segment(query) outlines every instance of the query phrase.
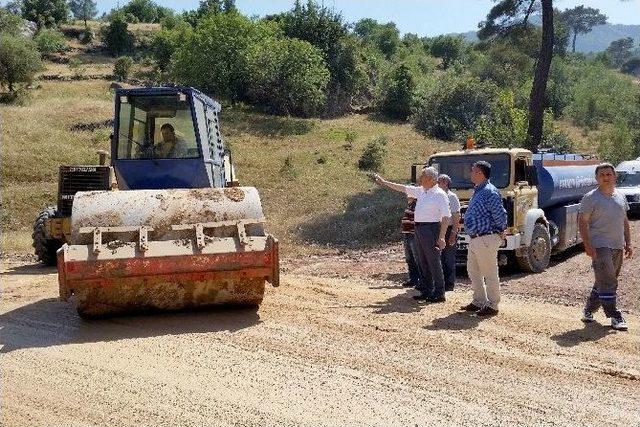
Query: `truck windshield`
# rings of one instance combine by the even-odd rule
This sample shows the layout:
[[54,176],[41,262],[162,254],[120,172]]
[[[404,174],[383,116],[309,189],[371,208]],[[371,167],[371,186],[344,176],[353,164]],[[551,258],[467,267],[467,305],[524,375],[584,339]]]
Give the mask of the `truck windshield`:
[[623,172],[618,172],[617,183],[616,183],[618,187],[625,187],[640,186],[640,173],[635,173],[631,174]]
[[199,157],[192,116],[192,112],[189,101],[186,97],[172,96],[123,96],[120,100],[120,110],[117,133],[117,154],[119,159],[158,158],[190,158]]
[[506,154],[493,154],[449,156],[439,156],[431,158],[429,164],[438,168],[439,173],[449,175],[452,181],[451,186],[452,189],[470,189],[474,186],[470,179],[470,174],[473,163],[483,160],[492,165],[490,181],[498,188],[504,188],[509,185],[510,177],[510,156]]

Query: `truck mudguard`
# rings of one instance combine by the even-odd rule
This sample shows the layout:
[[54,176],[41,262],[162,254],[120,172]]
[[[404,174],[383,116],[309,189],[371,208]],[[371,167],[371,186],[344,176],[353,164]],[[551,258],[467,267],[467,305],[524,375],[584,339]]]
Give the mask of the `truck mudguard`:
[[542,219],[546,225],[548,222],[546,218],[543,210],[539,208],[535,208],[527,211],[525,219],[524,230],[524,234],[523,238],[521,242],[524,246],[529,246],[531,243],[534,225],[538,220]]

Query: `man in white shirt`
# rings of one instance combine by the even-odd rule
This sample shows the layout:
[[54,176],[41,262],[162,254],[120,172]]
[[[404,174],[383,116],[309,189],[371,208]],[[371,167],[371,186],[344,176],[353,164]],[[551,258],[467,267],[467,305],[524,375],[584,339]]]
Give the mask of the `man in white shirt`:
[[418,245],[418,261],[422,278],[419,290],[420,294],[413,299],[435,303],[445,301],[445,286],[441,260],[441,252],[446,246],[445,236],[450,221],[451,213],[448,196],[437,184],[438,173],[432,166],[423,169],[419,182],[421,186],[410,186],[389,182],[378,175],[374,175],[375,182],[394,191],[402,192],[413,198],[417,199],[414,217],[416,238]]

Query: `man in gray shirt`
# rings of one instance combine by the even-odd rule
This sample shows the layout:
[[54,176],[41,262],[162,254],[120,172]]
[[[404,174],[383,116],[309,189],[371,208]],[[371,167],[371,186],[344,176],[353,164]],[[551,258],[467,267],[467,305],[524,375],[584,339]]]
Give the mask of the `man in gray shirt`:
[[455,285],[456,275],[456,265],[457,237],[460,225],[460,216],[461,206],[458,198],[456,194],[450,190],[451,178],[445,174],[441,174],[438,178],[438,185],[446,192],[449,199],[449,203],[451,212],[451,222],[447,230],[445,238],[446,242],[446,246],[441,253],[441,259],[445,283],[445,291],[453,291]]
[[592,258],[595,281],[583,312],[582,321],[587,322],[594,321],[593,314],[601,305],[606,316],[611,319],[611,327],[618,330],[627,330],[627,324],[616,306],[617,279],[622,265],[623,253],[629,258],[633,255],[627,211],[629,207],[624,196],[615,189],[616,173],[613,165],[606,163],[596,166],[596,179],[599,187],[584,195],[580,205],[579,228],[587,255]]

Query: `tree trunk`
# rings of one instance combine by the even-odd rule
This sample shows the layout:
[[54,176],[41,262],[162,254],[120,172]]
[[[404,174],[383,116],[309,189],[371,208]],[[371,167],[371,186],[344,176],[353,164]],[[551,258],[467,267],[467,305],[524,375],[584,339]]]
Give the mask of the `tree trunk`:
[[572,53],[575,53],[576,51],[576,42],[577,32],[574,30],[572,45]]
[[554,33],[553,24],[553,9],[552,0],[541,0],[542,4],[542,38],[530,98],[527,146],[531,151],[536,152],[539,146],[542,142],[544,107],[544,100],[551,62],[553,54]]

